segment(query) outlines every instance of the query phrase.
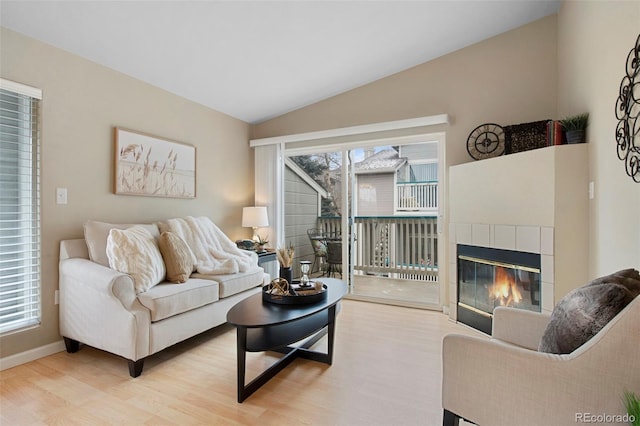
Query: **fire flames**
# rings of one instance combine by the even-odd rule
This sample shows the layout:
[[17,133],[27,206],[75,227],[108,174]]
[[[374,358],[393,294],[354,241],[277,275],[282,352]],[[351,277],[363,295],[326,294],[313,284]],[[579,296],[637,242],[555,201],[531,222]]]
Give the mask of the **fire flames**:
[[496,267],[495,276],[495,281],[491,289],[491,293],[495,299],[499,301],[502,306],[511,306],[518,303],[522,300],[522,296],[515,282],[513,275],[508,273],[504,267]]

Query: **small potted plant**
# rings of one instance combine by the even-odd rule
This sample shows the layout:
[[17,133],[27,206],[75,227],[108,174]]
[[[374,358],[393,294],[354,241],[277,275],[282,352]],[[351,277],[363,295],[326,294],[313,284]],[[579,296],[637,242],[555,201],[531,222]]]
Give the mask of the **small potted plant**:
[[585,143],[585,132],[588,125],[589,113],[584,113],[582,114],[567,117],[561,120],[560,121],[565,132],[566,138],[568,144]]
[[254,242],[254,244],[256,252],[261,253],[265,251],[265,245],[269,243],[268,238],[257,235],[257,241]]

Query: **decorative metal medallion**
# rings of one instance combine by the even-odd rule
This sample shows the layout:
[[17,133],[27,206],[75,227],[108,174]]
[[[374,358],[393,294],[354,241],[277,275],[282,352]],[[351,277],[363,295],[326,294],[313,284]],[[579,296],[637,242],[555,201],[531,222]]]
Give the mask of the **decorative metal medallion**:
[[486,123],[475,128],[470,134],[467,141],[467,150],[471,157],[477,160],[495,157],[498,156],[503,155],[505,151],[505,134],[504,130],[500,125],[492,123]]
[[639,35],[634,46],[629,53],[626,63],[626,74],[623,78],[620,85],[619,95],[616,104],[616,117],[619,121],[616,130],[617,154],[620,160],[624,161],[626,173],[636,182],[640,183],[640,35]]

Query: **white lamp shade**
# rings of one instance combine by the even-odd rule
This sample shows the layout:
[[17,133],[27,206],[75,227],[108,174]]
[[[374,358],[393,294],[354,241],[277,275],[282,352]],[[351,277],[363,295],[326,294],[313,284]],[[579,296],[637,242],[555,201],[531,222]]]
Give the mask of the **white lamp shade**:
[[268,220],[267,207],[244,207],[242,217],[242,227],[251,227],[255,228],[260,227],[265,227],[269,226]]

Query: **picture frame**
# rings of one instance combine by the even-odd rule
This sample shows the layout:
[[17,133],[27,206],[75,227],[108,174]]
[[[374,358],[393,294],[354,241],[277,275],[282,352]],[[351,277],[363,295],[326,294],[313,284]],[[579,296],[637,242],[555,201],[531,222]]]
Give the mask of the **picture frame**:
[[196,146],[118,127],[114,127],[114,194],[191,199],[196,198]]

